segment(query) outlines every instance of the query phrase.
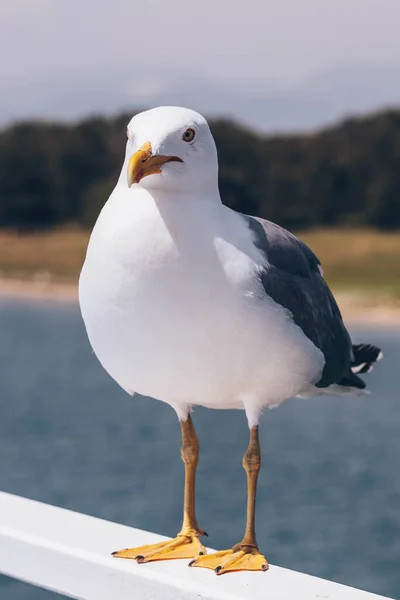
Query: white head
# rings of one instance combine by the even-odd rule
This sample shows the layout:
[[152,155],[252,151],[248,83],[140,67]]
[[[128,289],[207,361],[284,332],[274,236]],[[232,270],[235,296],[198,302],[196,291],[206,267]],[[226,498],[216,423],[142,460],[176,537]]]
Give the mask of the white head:
[[118,184],[133,189],[137,186],[153,191],[157,190],[175,192],[192,193],[201,189],[218,189],[218,161],[215,143],[206,120],[200,114],[185,108],[164,106],[143,112],[133,117],[127,128],[128,139],[125,159]]

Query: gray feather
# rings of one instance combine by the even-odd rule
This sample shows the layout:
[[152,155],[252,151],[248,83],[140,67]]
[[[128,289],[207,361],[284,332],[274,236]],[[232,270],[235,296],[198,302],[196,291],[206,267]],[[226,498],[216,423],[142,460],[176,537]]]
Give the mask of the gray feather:
[[321,274],[319,260],[307,246],[292,234],[275,224],[262,219],[243,215],[253,233],[255,246],[262,251],[266,259],[266,263],[260,271],[260,277],[265,291],[273,300],[286,308],[292,314],[294,322],[302,329],[304,333],[324,354],[325,364],[322,377],[316,385],[322,388],[341,381],[344,376],[349,373],[351,360],[351,341],[334,298]]

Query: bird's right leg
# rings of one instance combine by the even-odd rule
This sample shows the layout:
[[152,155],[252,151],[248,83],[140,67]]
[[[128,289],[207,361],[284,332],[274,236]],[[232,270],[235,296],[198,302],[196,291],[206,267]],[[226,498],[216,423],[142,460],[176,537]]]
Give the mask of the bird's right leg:
[[185,467],[184,511],[182,528],[175,539],[155,544],[113,552],[113,556],[120,558],[135,559],[140,563],[162,560],[192,558],[206,554],[206,549],[201,543],[199,537],[207,534],[199,528],[195,514],[195,478],[199,452],[199,442],[189,413],[187,420],[181,420],[182,444],[181,454]]

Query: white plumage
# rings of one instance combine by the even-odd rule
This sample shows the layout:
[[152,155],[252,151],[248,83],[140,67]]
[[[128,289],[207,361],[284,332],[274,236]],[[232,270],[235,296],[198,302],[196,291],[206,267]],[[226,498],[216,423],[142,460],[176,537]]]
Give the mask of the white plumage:
[[[174,540],[113,552],[114,557],[144,562],[185,558],[192,559],[188,566],[212,569],[219,575],[237,570],[266,571],[269,563],[258,549],[255,532],[256,487],[261,455],[257,425],[264,406],[274,407],[290,397],[334,392],[340,395],[364,391],[365,383],[351,369],[366,373],[381,355],[380,349],[368,344],[353,345],[334,299],[323,278],[317,257],[298,238],[271,222],[239,214],[222,205],[218,189],[218,164],[215,144],[205,119],[195,112],[173,107],[162,107],[138,115],[129,123],[126,155],[118,183],[102,211],[92,233],[79,285],[80,305],[91,345],[104,368],[130,394],[137,392],[169,403],[178,413],[182,436],[181,454],[185,467],[184,517],[181,530]],[[200,447],[189,411],[193,405],[222,409],[245,408],[251,435],[242,463],[247,475],[247,517],[244,538],[232,548],[208,555],[199,538],[204,534],[195,515],[195,479]]]
[[[128,392],[152,396],[173,406],[181,419],[185,419],[192,404],[214,408],[245,408],[251,427],[258,422],[262,407],[277,404],[290,397],[307,392],[320,378],[324,364],[324,356],[295,323],[287,310],[266,295],[257,273],[266,263],[265,258],[255,245],[252,232],[240,215],[221,204],[217,182],[217,158],[214,141],[205,120],[195,112],[180,108],[164,107],[135,116],[129,124],[126,157],[118,183],[102,211],[93,231],[79,285],[80,305],[90,341],[96,355],[109,374]],[[132,155],[149,141],[154,155],[178,157],[182,162],[166,162],[159,173],[149,175],[129,187],[127,174]],[[181,136],[189,128],[195,132],[195,139],[189,144]]]

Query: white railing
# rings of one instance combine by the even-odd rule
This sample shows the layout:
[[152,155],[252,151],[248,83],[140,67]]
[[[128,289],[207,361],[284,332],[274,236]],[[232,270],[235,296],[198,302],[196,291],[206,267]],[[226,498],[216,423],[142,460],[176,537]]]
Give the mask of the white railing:
[[218,577],[211,571],[200,569],[189,569],[187,560],[158,562],[139,565],[134,561],[113,559],[109,554],[115,549],[152,543],[165,539],[161,536],[5,493],[0,493],[0,573],[4,574],[78,600],[295,600],[377,600],[382,597],[325,580],[273,566],[267,572],[229,574]]

